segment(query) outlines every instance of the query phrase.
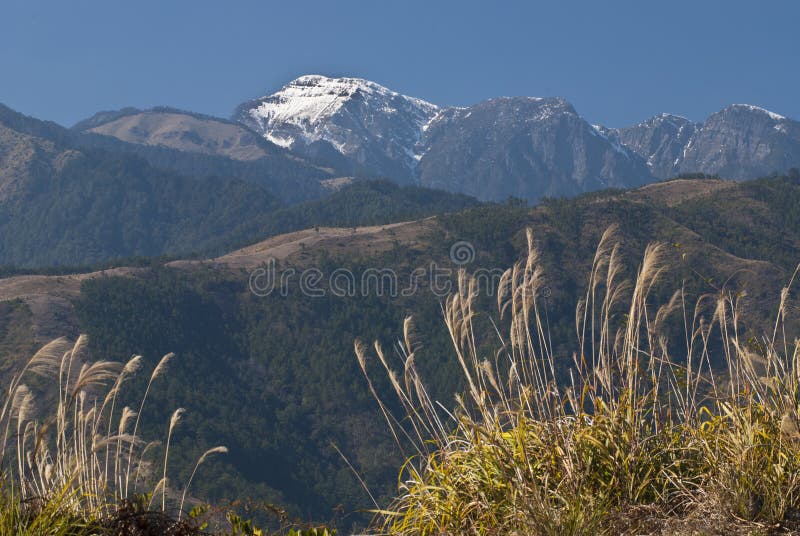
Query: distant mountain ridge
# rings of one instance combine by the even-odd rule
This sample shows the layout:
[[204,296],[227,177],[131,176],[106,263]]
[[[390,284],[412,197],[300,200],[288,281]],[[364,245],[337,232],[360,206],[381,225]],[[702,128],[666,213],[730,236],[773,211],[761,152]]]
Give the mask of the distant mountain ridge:
[[257,183],[284,202],[297,203],[327,195],[326,183],[348,177],[359,179],[384,178],[397,182],[463,193],[487,201],[501,201],[513,196],[535,202],[545,197],[569,196],[605,188],[629,188],[681,175],[699,173],[741,180],[781,173],[800,166],[800,122],[753,105],[732,104],[698,123],[677,115],[662,113],[631,127],[615,128],[589,124],[565,98],[497,97],[466,107],[444,107],[398,93],[369,80],[308,75],[295,79],[274,93],[240,104],[230,120],[164,107],[101,112],[66,131],[54,124],[19,123],[35,137],[40,130],[78,146],[132,152],[156,166],[191,175],[225,175]]
[[[163,107],[146,110],[127,108],[114,112],[102,112],[74,126],[72,130],[120,140],[138,148],[146,157],[166,149],[213,158],[223,158],[250,165],[243,178],[260,182],[264,171],[270,171],[273,193],[294,203],[323,195],[318,182],[339,177],[386,178],[395,182],[444,189],[495,202],[513,196],[535,202],[547,196],[567,196],[610,187],[629,188],[685,174],[700,173],[736,179],[750,179],[800,166],[800,122],[753,105],[733,104],[699,122],[664,112],[631,127],[615,128],[589,124],[569,102],[559,97],[497,97],[466,107],[444,107],[399,93],[369,80],[308,75],[293,80],[275,92],[240,104],[229,120]],[[238,176],[241,165],[224,165],[224,171]],[[204,167],[196,166],[179,172],[200,173]]]
[[753,105],[731,105],[698,123],[673,114],[660,114],[631,127],[615,128],[589,125],[566,100],[558,98],[495,98],[467,107],[439,107],[423,100],[405,96],[368,80],[307,75],[296,79],[274,93],[239,105],[232,117],[272,141],[306,157],[339,158],[366,173],[471,194],[485,200],[501,200],[511,195],[535,201],[544,196],[572,195],[606,187],[631,187],[687,173],[702,173],[738,179],[754,178],[800,166],[800,123]]
[[319,182],[337,177],[333,169],[319,166],[268,141],[246,127],[233,121],[167,107],[156,107],[146,110],[132,108],[100,112],[67,130],[59,127],[71,145],[136,154],[157,167],[166,168],[185,175],[234,177],[260,185],[285,202],[294,203],[325,196],[326,190]]
[[549,195],[568,195],[609,187],[633,187],[648,182],[650,175],[634,154],[613,141],[597,134],[565,99],[513,98],[492,99],[467,108],[439,107],[423,100],[401,95],[376,83],[356,78],[331,78],[309,74],[294,80],[273,94],[244,103],[236,109],[232,118],[260,133],[267,139],[307,157],[318,157],[335,152],[365,173],[471,195],[484,200],[501,200],[511,196],[533,200]]
[[58,264],[84,264],[121,257],[160,255],[170,251],[190,252],[205,249],[231,233],[246,219],[277,208],[281,204],[266,189],[254,183],[231,177],[190,176],[155,166],[142,157],[124,150],[92,147],[88,140],[52,123],[41,122],[0,107],[0,265],[39,266]]
[[222,156],[241,161],[251,161],[279,153],[264,138],[237,123],[168,108],[156,108],[151,110],[124,109],[117,113],[102,113],[78,124],[75,128],[86,132],[114,137],[129,143],[152,146],[163,146],[182,151]]
[[[274,234],[327,223],[356,224],[367,222],[379,223],[446,212],[474,205],[476,201],[463,195],[371,182],[346,183],[334,194],[323,184],[332,178],[332,172],[313,165],[263,139],[239,124],[167,109],[104,114],[102,119],[82,124],[85,132],[30,118],[0,105],[0,264],[21,267],[94,264],[132,256],[187,255],[196,252],[221,251]],[[258,158],[250,158],[246,151],[264,151]]]
[[703,123],[694,123],[685,118],[670,114],[661,114],[631,127],[619,129],[609,129],[610,134],[645,160],[654,176],[661,179],[688,173],[702,173],[740,180],[754,178],[776,172],[781,172],[800,165],[800,122],[793,120],[757,106],[742,104],[733,104],[711,115]]
[[645,160],[647,166],[652,175],[658,178],[668,178],[679,174],[679,164],[683,156],[686,146],[697,131],[698,125],[683,117],[666,113],[662,113],[634,126],[620,129],[600,129],[605,130],[606,134],[618,140],[623,145]]
[[418,167],[419,181],[425,186],[463,192],[485,199],[500,200],[513,197],[535,200],[545,196],[571,195],[612,187],[626,188],[645,184],[649,178],[648,170],[636,155],[599,133],[584,120],[566,100],[558,98],[536,98],[519,97],[492,99],[467,108],[451,108],[440,113],[427,127],[422,142],[424,149]]

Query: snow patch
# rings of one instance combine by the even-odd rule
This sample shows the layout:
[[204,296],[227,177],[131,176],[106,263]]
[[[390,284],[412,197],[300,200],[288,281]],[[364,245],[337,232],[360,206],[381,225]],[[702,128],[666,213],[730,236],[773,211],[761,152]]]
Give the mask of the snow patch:
[[630,150],[625,147],[614,137],[608,136],[609,129],[597,124],[591,124],[591,129],[590,131],[593,135],[601,137],[611,144],[614,150],[629,159],[631,158]]
[[786,117],[773,112],[764,108],[758,106],[746,104],[735,104],[730,107],[733,108],[743,108],[752,111],[768,115],[772,119],[775,121],[780,121],[786,119]]

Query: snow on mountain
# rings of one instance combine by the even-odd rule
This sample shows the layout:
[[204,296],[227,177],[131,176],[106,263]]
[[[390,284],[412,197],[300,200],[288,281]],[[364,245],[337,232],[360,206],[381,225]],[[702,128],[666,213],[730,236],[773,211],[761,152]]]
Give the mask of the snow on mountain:
[[610,187],[631,187],[653,180],[643,161],[629,150],[584,120],[564,98],[503,97],[488,100],[466,108],[443,110],[429,125],[421,142],[423,155],[418,166],[419,182],[425,186],[466,193],[484,200],[504,200],[511,196],[535,201],[545,196],[570,195]]
[[670,114],[661,114],[631,127],[607,130],[624,145],[646,160],[650,172],[656,177],[663,179],[686,173],[703,173],[735,179],[748,179],[786,170],[800,165],[800,123],[760,107],[747,104],[733,104],[713,114],[701,123],[694,123],[683,117]]
[[745,109],[749,111],[764,114],[768,116],[775,121],[781,121],[787,118],[783,116],[761,107],[747,104],[734,104],[729,107],[732,108],[738,108]]
[[[635,155],[616,141],[593,129],[578,114],[570,103],[562,98],[502,97],[464,108],[453,107],[441,108],[422,100],[402,95],[373,82],[355,78],[331,78],[310,74],[294,80],[273,94],[243,104],[235,112],[234,119],[253,129],[271,141],[304,156],[327,161],[351,174],[382,175],[399,181],[435,185],[456,191],[464,191],[483,199],[502,199],[511,194],[537,200],[541,195],[583,191],[606,185],[638,184],[650,176],[644,166],[629,161]],[[514,152],[507,153],[505,148],[514,146]]]
[[678,167],[680,173],[701,172],[736,179],[746,179],[785,171],[790,168],[800,166],[800,123],[760,107],[746,104],[734,104],[710,115],[698,128],[686,146]]
[[745,103],[729,106],[698,124],[678,115],[662,113],[628,128],[608,128],[587,123],[563,98],[499,97],[466,107],[439,107],[428,102],[397,93],[373,82],[357,78],[333,78],[317,75],[300,76],[273,94],[239,105],[233,118],[272,142],[350,176],[383,176],[402,183],[417,183],[467,193],[483,199],[503,199],[510,195],[535,200],[544,195],[567,195],[609,186],[624,187],[687,173],[719,174],[731,178],[751,178],[800,165],[800,123],[765,109]]
[[234,119],[257,131],[272,142],[302,154],[317,156],[327,151],[320,144],[328,145],[366,170],[387,172],[395,178],[404,179],[411,177],[419,155],[414,151],[424,127],[437,113],[438,107],[423,100],[402,95],[373,82],[356,78],[330,78],[318,75],[307,75],[294,80],[276,92],[241,105],[234,114]]
[[685,148],[697,129],[697,125],[684,117],[666,113],[662,113],[631,127],[616,129],[607,129],[608,135],[644,159],[651,173],[656,177],[663,178],[674,176]]

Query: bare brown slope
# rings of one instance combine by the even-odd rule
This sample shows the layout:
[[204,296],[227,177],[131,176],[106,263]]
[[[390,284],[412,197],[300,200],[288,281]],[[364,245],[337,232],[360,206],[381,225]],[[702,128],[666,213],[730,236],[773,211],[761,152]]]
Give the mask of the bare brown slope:
[[[749,314],[763,318],[774,309],[772,305],[789,276],[786,270],[768,261],[738,256],[708,241],[687,226],[664,215],[654,205],[668,205],[736,188],[736,184],[723,181],[692,181],[676,180],[580,204],[579,218],[581,222],[574,236],[558,228],[557,215],[546,205],[533,208],[518,228],[510,229],[508,239],[518,241],[525,226],[530,226],[543,245],[543,259],[551,263],[546,273],[557,300],[561,283],[572,277],[575,284],[583,285],[591,257],[585,253],[596,244],[603,230],[614,223],[620,225],[620,236],[629,247],[630,261],[635,263],[644,245],[652,240],[666,243],[671,263],[667,274],[682,272],[707,281],[709,292],[731,283],[737,288],[746,289],[748,296],[742,305]],[[438,242],[470,238],[453,234],[439,217],[371,227],[307,229],[274,237],[213,259],[173,261],[166,266],[190,272],[208,267],[228,273],[232,279],[240,280],[247,272],[273,259],[281,263],[301,267],[313,265],[323,250],[329,260],[360,258],[366,262],[387,252],[412,250],[421,253],[420,259],[432,259],[443,250]],[[70,302],[80,294],[80,285],[84,280],[106,276],[140,277],[147,270],[140,268],[118,268],[99,272],[61,276],[26,275],[0,279],[0,301],[22,300],[32,313],[32,331],[41,339],[63,334],[63,329],[73,333],[78,326]],[[626,221],[635,210],[637,221]]]
[[[324,250],[334,258],[345,256],[367,257],[387,251],[400,245],[425,248],[424,236],[436,228],[434,220],[430,218],[425,220],[369,227],[349,228],[329,228],[309,229],[274,237],[214,259],[173,261],[167,266],[192,271],[204,266],[211,266],[236,273],[255,268],[272,259],[300,265],[308,264],[317,252]],[[0,302],[21,301],[31,311],[31,334],[39,343],[63,335],[77,334],[78,324],[71,302],[80,295],[81,283],[90,279],[115,276],[136,277],[145,274],[148,269],[121,267],[107,270],[67,275],[23,275],[0,278]]]
[[705,179],[701,180],[689,179],[675,179],[667,181],[650,184],[637,189],[626,192],[625,196],[632,199],[660,204],[667,206],[674,206],[687,201],[708,196],[719,191],[735,187],[738,184],[734,181],[719,179]]
[[307,264],[315,252],[324,250],[334,258],[349,256],[367,258],[402,245],[423,248],[427,245],[425,238],[429,232],[434,231],[438,226],[433,217],[422,220],[375,226],[348,228],[320,227],[280,235],[213,259],[197,261],[174,261],[168,265],[184,269],[203,264],[208,264],[236,269],[252,269],[272,259],[302,264]]
[[93,128],[87,132],[111,136],[126,142],[143,145],[162,146],[182,151],[224,156],[237,160],[249,161],[267,156],[263,141],[256,134],[241,126],[229,122],[197,117],[193,115],[170,112],[147,111],[121,117]]
[[89,279],[112,276],[135,276],[143,271],[139,268],[116,268],[107,270],[78,274],[52,276],[38,275],[20,275],[0,279],[0,302],[22,301],[31,312],[31,335],[37,343],[44,343],[57,337],[75,335],[78,327],[71,301],[79,295],[81,283]]

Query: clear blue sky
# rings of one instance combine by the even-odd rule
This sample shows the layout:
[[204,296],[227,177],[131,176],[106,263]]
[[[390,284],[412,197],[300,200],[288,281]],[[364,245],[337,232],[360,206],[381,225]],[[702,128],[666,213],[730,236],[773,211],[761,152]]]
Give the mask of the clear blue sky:
[[588,120],[616,127],[634,123],[663,110],[698,120],[728,104],[742,102],[760,105],[796,119],[800,118],[800,2],[793,0],[748,2],[729,0],[491,2],[455,1],[330,1],[88,0],[3,0],[0,10],[0,102],[25,113],[69,125],[100,110],[167,105],[227,117],[239,102],[273,91],[297,75],[312,73],[369,78],[398,91],[440,104],[467,105],[496,95],[566,96]]

